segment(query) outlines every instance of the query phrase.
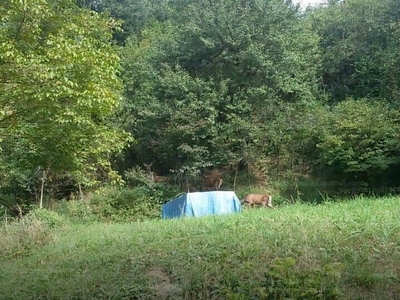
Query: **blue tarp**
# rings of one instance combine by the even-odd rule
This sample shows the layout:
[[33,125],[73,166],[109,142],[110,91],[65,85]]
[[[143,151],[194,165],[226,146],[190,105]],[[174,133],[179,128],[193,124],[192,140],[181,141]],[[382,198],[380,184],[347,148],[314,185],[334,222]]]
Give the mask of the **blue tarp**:
[[227,214],[241,211],[241,202],[233,191],[211,191],[209,192],[203,192],[187,193],[169,202],[162,205],[162,219],[174,218],[178,218],[186,216],[191,216],[198,217],[208,215],[213,215]]

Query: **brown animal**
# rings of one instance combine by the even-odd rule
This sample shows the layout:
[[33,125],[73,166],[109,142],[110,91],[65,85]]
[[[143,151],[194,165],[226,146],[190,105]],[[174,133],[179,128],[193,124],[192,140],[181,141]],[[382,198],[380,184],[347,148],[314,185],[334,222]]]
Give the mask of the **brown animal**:
[[272,204],[272,198],[270,195],[264,194],[248,194],[241,200],[242,204],[246,204],[252,206],[256,205],[257,204],[261,205],[260,204],[264,207],[267,206],[272,209],[274,209],[273,205]]
[[223,183],[223,179],[219,178],[215,178],[211,177],[210,178],[206,177],[207,178],[203,178],[202,187],[201,185],[201,190],[206,190],[210,191],[212,190],[219,191]]
[[149,163],[151,164],[145,164],[144,162],[144,166],[146,167],[148,173],[149,179],[150,181],[154,183],[167,182],[168,180],[168,178],[164,176],[160,176],[155,174],[155,173],[151,171],[151,169],[153,162]]

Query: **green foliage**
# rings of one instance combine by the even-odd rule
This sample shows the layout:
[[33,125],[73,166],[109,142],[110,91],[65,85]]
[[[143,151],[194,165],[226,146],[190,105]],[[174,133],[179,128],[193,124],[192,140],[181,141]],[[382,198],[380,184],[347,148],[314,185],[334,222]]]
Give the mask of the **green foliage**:
[[235,164],[242,160],[246,162],[266,155],[273,151],[279,135],[270,124],[279,118],[280,113],[291,107],[302,110],[315,101],[317,93],[315,76],[319,62],[318,40],[308,24],[298,18],[297,12],[280,1],[253,1],[251,5],[239,4],[228,1],[214,3],[199,1],[182,6],[177,2],[173,8],[180,13],[163,23],[154,23],[142,30],[140,35],[132,36],[121,51],[125,92],[124,108],[126,128],[139,140],[131,152],[140,161],[156,161],[163,173],[173,170],[183,171],[186,177],[196,176],[202,169],[222,165]]
[[[72,190],[91,187],[92,191],[105,184],[122,184],[120,173],[132,189],[101,190],[94,200],[96,213],[80,202],[63,203],[59,208],[76,220],[131,220],[158,216],[159,204],[177,195],[175,188],[162,184],[152,184],[138,166],[153,161],[155,175],[175,175],[174,181],[182,185],[197,182],[206,169],[221,169],[237,165],[235,188],[250,180],[243,170],[252,168],[271,179],[259,185],[261,191],[268,184],[285,192],[297,201],[307,195],[326,195],[328,188],[319,189],[310,184],[306,189],[298,186],[295,177],[309,173],[324,179],[340,178],[359,181],[370,186],[397,186],[399,177],[398,122],[400,63],[399,0],[368,0],[328,1],[328,5],[301,14],[290,1],[272,0],[234,1],[154,0],[33,0],[29,1],[5,0],[0,6],[0,192],[15,196],[16,203],[37,201],[45,171],[44,190],[49,198],[65,199]],[[232,178],[224,172],[224,184],[228,189]],[[130,136],[138,141],[129,147]]]
[[264,279],[254,282],[250,282],[247,287],[240,286],[240,288],[233,286],[227,280],[227,285],[220,288],[222,294],[228,299],[248,299],[248,297],[266,299],[285,299],[295,297],[295,299],[340,299],[343,294],[338,290],[338,284],[341,278],[341,274],[344,268],[342,264],[338,263],[334,263],[328,264],[321,268],[302,270],[296,270],[295,261],[292,257],[282,259],[278,258],[267,268]]
[[84,201],[69,201],[63,200],[58,203],[56,208],[57,214],[61,215],[67,219],[72,223],[76,224],[87,223],[98,221],[99,217],[95,215],[91,206]]
[[355,175],[362,175],[370,180],[374,179],[387,169],[393,164],[398,163],[398,157],[397,153],[399,136],[399,127],[396,120],[398,113],[390,108],[382,101],[374,101],[366,99],[360,100],[349,99],[340,103],[329,112],[327,114],[323,124],[321,124],[323,129],[318,146],[320,153],[319,164],[324,165],[331,166],[339,172],[349,173]]
[[64,219],[57,213],[53,211],[44,209],[40,209],[39,208],[31,210],[28,214],[27,214],[25,218],[34,220],[52,229],[62,227],[65,223]]
[[[311,173],[325,179],[340,176],[367,182],[371,185],[388,185],[390,177],[397,177],[397,116],[385,103],[391,103],[394,110],[398,107],[399,65],[398,61],[399,31],[398,0],[375,1],[369,0],[329,1],[328,5],[300,14],[290,2],[256,0],[244,3],[235,1],[160,1],[156,4],[151,0],[125,1],[106,0],[100,4],[95,1],[89,1],[96,10],[108,10],[114,16],[124,20],[124,34],[115,36],[118,43],[125,44],[120,50],[125,97],[120,116],[125,129],[137,137],[138,143],[127,150],[124,171],[144,162],[154,161],[155,171],[159,176],[172,172],[183,182],[196,180],[202,170],[221,166],[253,164],[281,178],[288,191],[293,185],[293,175]],[[332,107],[349,97],[358,103]],[[297,189],[296,193],[326,194],[311,187],[308,192]],[[368,122],[381,125],[382,130],[369,128]],[[361,127],[357,133],[351,127]],[[358,110],[366,111],[356,116]],[[389,119],[386,125],[383,116]],[[399,184],[392,180],[391,185]]]
[[321,268],[310,269],[305,272],[302,270],[296,270],[295,266],[296,260],[290,257],[289,257],[284,259],[277,259],[269,269],[267,272],[267,281],[266,281],[263,289],[259,289],[260,296],[263,297],[269,296],[267,299],[282,299],[296,295],[296,299],[339,299],[343,295],[339,290],[338,285],[341,279],[342,272],[344,271],[344,265],[341,263],[330,263],[325,265]]
[[172,199],[177,195],[177,191],[167,185],[159,184],[155,184],[150,186],[138,186],[130,188],[107,187],[100,189],[97,193],[92,195],[90,201],[90,205],[93,212],[100,220],[105,221],[121,222],[138,221],[150,219],[159,219],[161,216],[161,205],[166,202]]
[[124,180],[127,184],[127,186],[132,187],[143,185],[151,185],[151,181],[149,177],[148,173],[138,166],[134,166],[136,167],[129,169],[125,171],[124,176]]
[[154,22],[167,20],[170,16],[174,2],[169,1],[129,0],[104,0],[100,1],[92,0],[85,0],[91,8],[97,11],[108,11],[115,18],[122,21],[122,31],[114,32],[114,38],[119,44],[123,45],[128,37],[132,35],[140,35],[142,30]]
[[54,212],[42,209],[35,209],[18,221],[14,221],[9,224],[0,225],[0,257],[16,257],[22,255],[26,255],[39,248],[55,241],[56,239],[55,229],[59,230],[64,229],[66,224],[64,219]]
[[[358,198],[351,201],[327,202],[321,205],[296,204],[273,210],[250,210],[238,214],[174,220],[154,220],[145,222],[124,224],[75,224],[52,231],[54,240],[40,248],[39,242],[27,252],[17,252],[0,255],[0,290],[7,295],[12,295],[17,299],[31,299],[47,297],[56,299],[67,298],[92,299],[106,298],[119,299],[128,298],[153,299],[157,298],[218,299],[394,299],[398,293],[399,272],[397,262],[400,258],[398,246],[400,235],[398,228],[399,197],[382,198]],[[18,233],[9,226],[0,228],[1,234],[6,230],[16,239]],[[0,244],[6,239],[1,235]],[[27,243],[30,237],[25,235]]]
[[397,0],[384,0],[380,1],[368,0],[351,0],[349,1],[333,1],[331,6],[313,11],[310,16],[315,30],[321,37],[321,49],[323,53],[323,67],[321,76],[326,90],[333,96],[332,101],[338,101],[343,100],[347,97],[361,98],[368,97],[380,98],[398,102],[399,70],[399,58],[396,54],[399,46],[400,31],[398,24],[400,19],[397,13],[400,7]]
[[53,178],[66,173],[77,181],[87,186],[106,180],[117,180],[118,176],[111,169],[109,159],[112,152],[122,150],[129,136],[111,122],[111,117],[119,105],[122,85],[117,75],[119,68],[119,59],[110,43],[113,28],[119,27],[116,22],[104,16],[77,7],[73,1],[44,1],[36,0],[26,2],[7,0],[0,5],[1,24],[0,29],[0,115],[0,158],[2,167],[0,171],[2,187],[16,187],[24,191],[38,168],[51,169]]

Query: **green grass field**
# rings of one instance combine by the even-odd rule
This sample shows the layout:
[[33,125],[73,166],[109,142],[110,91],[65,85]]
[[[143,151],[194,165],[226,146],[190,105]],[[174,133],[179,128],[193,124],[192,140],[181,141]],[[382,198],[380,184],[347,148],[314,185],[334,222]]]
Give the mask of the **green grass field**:
[[[279,207],[275,210],[263,209],[246,210],[239,214],[177,220],[159,220],[128,224],[106,224],[94,223],[77,225],[64,220],[52,229],[42,231],[40,222],[9,225],[0,227],[0,299],[400,299],[400,198],[358,199],[315,206],[300,204]],[[33,236],[37,241],[25,242]]]

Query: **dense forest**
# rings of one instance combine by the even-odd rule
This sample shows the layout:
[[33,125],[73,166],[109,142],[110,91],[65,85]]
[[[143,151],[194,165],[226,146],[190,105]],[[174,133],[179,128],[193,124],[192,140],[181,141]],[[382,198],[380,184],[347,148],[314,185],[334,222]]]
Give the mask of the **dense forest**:
[[[352,185],[354,194],[363,190],[396,192],[400,182],[400,2],[396,0],[331,0],[324,5],[303,11],[289,0],[79,0],[3,0],[0,5],[0,189],[2,207],[36,203],[44,198],[55,200],[85,196],[87,192],[104,191],[104,187],[119,186],[136,199],[152,199],[157,203],[179,192],[208,189],[213,184],[204,185],[205,179],[223,178],[221,189],[236,189],[250,184],[279,193],[303,180],[321,193]],[[113,197],[109,189],[106,197]]]

